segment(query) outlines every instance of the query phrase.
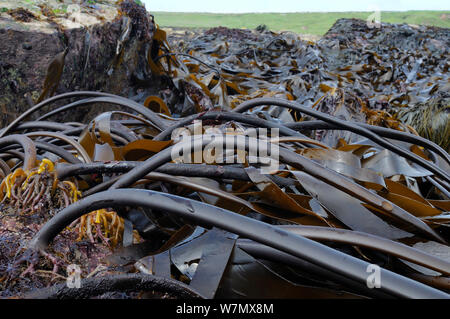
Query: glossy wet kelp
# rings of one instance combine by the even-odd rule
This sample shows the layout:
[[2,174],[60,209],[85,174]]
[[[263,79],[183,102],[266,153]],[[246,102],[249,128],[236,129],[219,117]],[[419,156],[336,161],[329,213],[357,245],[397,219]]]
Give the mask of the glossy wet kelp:
[[[214,298],[335,298],[448,297],[450,268],[449,228],[450,188],[446,100],[448,93],[448,68],[441,45],[448,43],[448,30],[385,24],[372,29],[359,20],[341,20],[317,43],[303,41],[296,34],[216,28],[182,42],[170,42],[162,29],[155,30],[152,47],[145,58],[153,76],[162,85],[159,95],[140,96],[130,99],[105,93],[84,91],[64,93],[39,102],[0,131],[1,212],[0,217],[0,285],[2,295],[38,298],[145,297]],[[277,128],[281,136],[268,136],[262,145],[279,148],[279,168],[269,172],[260,170],[262,162],[251,162],[251,146],[262,140],[245,136],[249,128]],[[225,147],[224,154],[238,160],[228,164],[216,158],[193,163],[181,163],[170,155],[178,146],[194,157],[208,147],[208,141]],[[83,123],[73,122],[70,115],[103,104],[111,108]],[[72,276],[69,265],[77,265],[85,288],[75,293],[64,288],[64,281]],[[366,270],[369,265],[380,267],[383,275],[380,289],[369,289]],[[239,140],[242,149],[231,148],[212,137],[211,130],[227,139]],[[191,134],[191,139],[173,138],[172,132],[180,128]],[[439,116],[437,126],[427,127],[418,117],[421,109],[424,121]],[[66,124],[51,121],[55,114],[66,114]],[[195,128],[193,120],[200,120],[208,130]]]

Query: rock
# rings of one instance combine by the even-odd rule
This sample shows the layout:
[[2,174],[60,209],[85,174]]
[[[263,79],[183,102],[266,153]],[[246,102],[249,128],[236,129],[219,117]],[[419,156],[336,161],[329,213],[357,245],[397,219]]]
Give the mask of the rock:
[[[154,26],[152,19],[145,9],[131,0],[127,0],[119,4],[111,0],[89,5],[82,1],[38,1],[21,0],[17,1],[3,1],[0,16],[0,93],[1,127],[6,124],[30,107],[24,95],[29,94],[35,102],[40,96],[49,63],[58,54],[68,47],[62,76],[55,94],[78,90],[96,90],[126,96],[135,95],[138,90],[151,87],[151,74],[146,57],[151,48]],[[77,112],[69,120],[81,120],[86,112]],[[19,14],[27,19],[17,18]]]
[[32,45],[29,43],[23,43],[22,47],[26,50],[31,50],[32,49]]

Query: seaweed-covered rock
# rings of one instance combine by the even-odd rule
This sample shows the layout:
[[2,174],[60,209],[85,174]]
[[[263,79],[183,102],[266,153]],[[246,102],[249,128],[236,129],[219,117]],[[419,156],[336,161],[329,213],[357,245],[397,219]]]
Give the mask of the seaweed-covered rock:
[[387,109],[394,114],[404,123],[413,127],[420,135],[429,139],[448,150],[450,146],[449,138],[450,122],[449,104],[450,96],[448,49],[450,45],[450,29],[430,26],[422,26],[403,24],[392,24],[382,23],[377,27],[371,27],[365,21],[356,19],[339,19],[330,29],[318,43],[323,48],[334,44],[338,49],[332,59],[327,59],[328,67],[337,71],[350,71],[349,76],[355,83],[353,90],[362,92],[362,97],[367,99],[369,107],[377,109],[381,107]]
[[[276,96],[291,100],[347,120],[362,122],[418,133],[448,149],[448,131],[449,115],[448,100],[450,96],[448,50],[450,43],[450,29],[433,27],[383,23],[372,25],[363,20],[353,19],[339,19],[319,41],[313,42],[291,32],[274,33],[262,28],[255,30],[239,30],[220,27],[203,32],[190,31],[183,36],[178,33],[171,33],[169,39],[175,49],[204,62],[209,68],[201,66],[197,81],[207,85],[211,91],[217,82],[211,80],[211,70],[219,70],[225,74],[226,92],[231,108],[250,98]],[[347,132],[316,132],[316,137],[333,146],[342,138],[350,142],[359,140],[360,136]],[[192,67],[193,72],[198,72]]]
[[147,11],[132,0],[120,1],[39,1],[3,1],[0,10],[0,81],[0,108],[1,112],[0,125],[4,125],[31,106],[27,94],[35,104],[42,92],[48,66],[55,57],[67,48],[62,75],[59,81],[55,81],[56,93],[77,90],[98,90],[126,96],[135,95],[139,88],[150,86],[150,70],[147,64],[147,53],[150,49],[154,27],[153,21]]

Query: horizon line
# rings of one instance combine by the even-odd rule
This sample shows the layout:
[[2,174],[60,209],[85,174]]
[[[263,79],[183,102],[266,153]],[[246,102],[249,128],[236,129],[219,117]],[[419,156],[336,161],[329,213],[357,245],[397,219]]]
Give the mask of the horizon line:
[[[365,13],[374,12],[374,10],[349,11],[306,11],[284,12],[217,12],[195,11],[161,11],[153,10],[150,12],[161,13],[185,13],[208,14],[264,14],[284,14],[319,13]],[[380,10],[380,12],[418,12],[422,11],[435,12],[450,12],[450,10],[428,10]],[[150,10],[146,8],[148,12]]]

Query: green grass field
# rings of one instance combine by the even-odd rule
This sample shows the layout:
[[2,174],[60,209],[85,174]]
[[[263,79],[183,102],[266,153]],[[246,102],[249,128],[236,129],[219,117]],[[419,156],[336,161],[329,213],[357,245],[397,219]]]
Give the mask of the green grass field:
[[[368,12],[340,12],[318,13],[261,13],[237,14],[188,13],[151,12],[155,17],[155,21],[162,27],[204,28],[209,28],[217,26],[224,26],[232,28],[242,28],[255,29],[258,25],[265,24],[270,29],[276,31],[286,30],[304,34],[323,35],[333,24],[338,18],[355,18],[366,19],[372,13]],[[381,12],[381,21],[389,23],[398,23],[421,24],[450,28],[450,11],[407,11],[403,12]]]

